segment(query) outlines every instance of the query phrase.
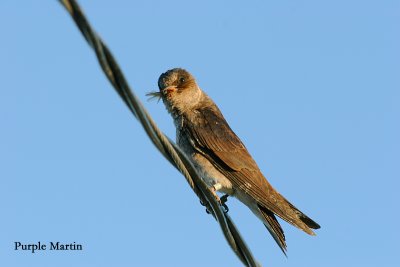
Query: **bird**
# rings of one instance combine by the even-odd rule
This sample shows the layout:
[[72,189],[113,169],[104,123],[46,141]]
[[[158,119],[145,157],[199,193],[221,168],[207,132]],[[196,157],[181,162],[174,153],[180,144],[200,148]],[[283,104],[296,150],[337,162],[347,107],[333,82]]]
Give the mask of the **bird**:
[[235,197],[249,208],[263,223],[282,251],[286,256],[287,246],[284,232],[276,216],[310,235],[315,235],[312,229],[319,229],[321,226],[298,209],[276,190],[267,180],[241,140],[230,127],[216,104],[198,85],[194,77],[187,70],[180,68],[175,68],[162,73],[157,81],[159,90],[146,94],[152,98],[157,98],[162,100],[167,110],[172,116],[176,129],[176,142],[178,146],[191,161],[203,180],[216,196],[216,192]]

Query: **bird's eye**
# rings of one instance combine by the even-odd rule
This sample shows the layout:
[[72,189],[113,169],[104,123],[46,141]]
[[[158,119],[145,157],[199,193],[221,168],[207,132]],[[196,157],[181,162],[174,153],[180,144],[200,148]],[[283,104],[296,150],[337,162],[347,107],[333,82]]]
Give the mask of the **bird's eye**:
[[185,78],[184,77],[180,77],[179,80],[180,83],[184,83],[185,82]]

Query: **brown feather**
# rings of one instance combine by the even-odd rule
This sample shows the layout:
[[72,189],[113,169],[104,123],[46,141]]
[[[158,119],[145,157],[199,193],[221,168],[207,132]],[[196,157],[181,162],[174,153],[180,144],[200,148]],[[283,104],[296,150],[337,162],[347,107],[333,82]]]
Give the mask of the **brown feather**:
[[276,242],[281,249],[284,254],[286,255],[287,246],[286,244],[284,232],[276,218],[272,212],[265,208],[261,206],[259,206],[260,213],[261,213],[265,221],[265,225],[268,230],[273,237]]
[[223,174],[231,181],[234,187],[244,190],[249,195],[256,200],[261,207],[274,213],[284,220],[311,235],[315,235],[310,228],[310,226],[317,226],[311,223],[309,227],[306,218],[312,221],[291,204],[274,189],[268,182],[262,174],[256,163],[251,156],[242,142],[231,129],[221,113],[212,100],[207,97],[206,100],[211,104],[202,103],[195,113],[197,117],[184,120],[185,126],[183,128],[192,138],[196,150],[202,154]]

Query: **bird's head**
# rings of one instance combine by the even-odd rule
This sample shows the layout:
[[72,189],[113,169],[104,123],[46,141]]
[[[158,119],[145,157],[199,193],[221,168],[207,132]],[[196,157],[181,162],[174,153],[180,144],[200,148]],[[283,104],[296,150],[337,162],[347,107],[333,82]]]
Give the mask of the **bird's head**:
[[202,91],[198,86],[193,76],[187,71],[183,69],[179,68],[174,68],[160,75],[158,82],[159,92],[152,92],[147,95],[152,97],[161,98],[166,106],[169,112],[175,112],[182,113],[188,110],[190,110],[196,107],[200,100],[202,95]]

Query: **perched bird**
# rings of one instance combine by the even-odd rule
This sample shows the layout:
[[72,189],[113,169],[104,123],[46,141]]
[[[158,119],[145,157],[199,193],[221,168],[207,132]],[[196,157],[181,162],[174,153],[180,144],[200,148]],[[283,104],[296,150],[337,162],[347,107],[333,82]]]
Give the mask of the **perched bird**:
[[286,246],[284,233],[275,215],[311,235],[315,235],[311,229],[319,229],[319,225],[299,210],[274,189],[266,179],[244,145],[228,124],[217,106],[206,93],[202,91],[191,74],[182,68],[174,68],[160,75],[158,82],[159,91],[147,94],[162,99],[168,111],[172,115],[176,128],[176,142],[183,152],[192,160],[193,164],[205,182],[214,192],[218,191],[235,197],[250,208],[253,213],[262,221],[281,249],[285,254]]

